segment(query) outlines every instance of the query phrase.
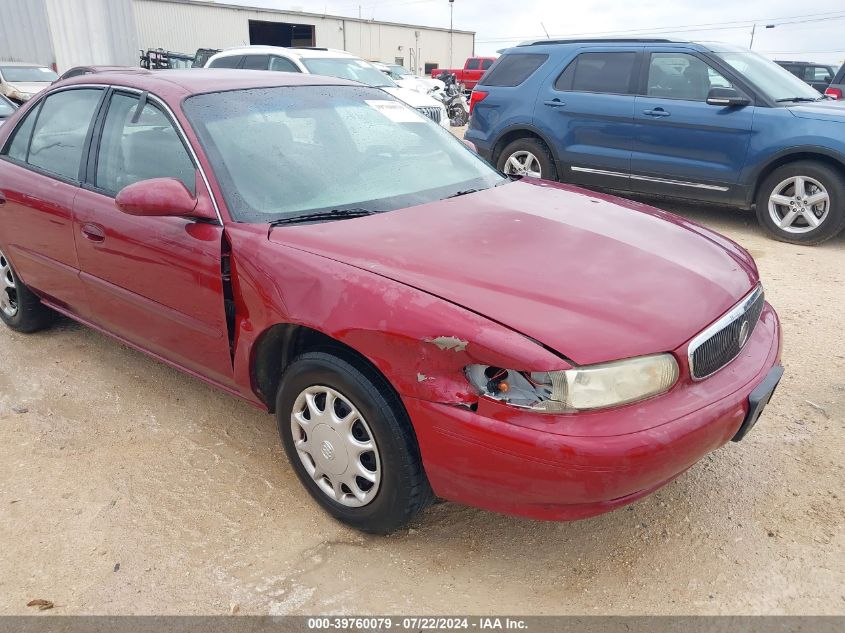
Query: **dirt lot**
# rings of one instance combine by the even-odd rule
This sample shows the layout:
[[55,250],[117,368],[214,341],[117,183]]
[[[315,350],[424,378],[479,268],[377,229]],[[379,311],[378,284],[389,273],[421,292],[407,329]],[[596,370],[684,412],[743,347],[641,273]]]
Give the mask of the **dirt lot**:
[[745,441],[719,449],[661,492],[609,515],[574,523],[536,523],[445,503],[435,505],[409,529],[387,538],[364,536],[333,522],[308,499],[284,458],[271,417],[87,329],[64,320],[52,331],[29,337],[0,331],[0,614],[25,613],[32,598],[53,600],[56,614],[228,613],[235,603],[242,613],[511,613],[528,614],[845,613],[845,533],[843,423],[845,416],[845,236],[815,249],[780,244],[762,236],[750,215],[728,210],[671,207],[725,233],[747,247],[757,258],[770,300],[780,312],[785,332],[785,379],[759,425]]

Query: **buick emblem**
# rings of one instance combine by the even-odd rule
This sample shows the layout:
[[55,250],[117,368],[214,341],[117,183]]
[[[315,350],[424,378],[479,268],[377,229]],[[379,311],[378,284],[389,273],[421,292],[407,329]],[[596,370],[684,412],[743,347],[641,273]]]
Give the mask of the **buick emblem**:
[[332,460],[334,457],[334,449],[331,443],[325,440],[321,445],[321,452],[324,458],[328,461]]
[[744,346],[748,339],[750,331],[750,326],[748,321],[745,319],[741,325],[738,337],[738,342],[740,347]]

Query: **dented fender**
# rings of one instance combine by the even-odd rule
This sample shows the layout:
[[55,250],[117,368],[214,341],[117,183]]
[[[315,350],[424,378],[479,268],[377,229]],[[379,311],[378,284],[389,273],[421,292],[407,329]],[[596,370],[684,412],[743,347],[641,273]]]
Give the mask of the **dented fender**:
[[[439,403],[468,404],[478,401],[478,395],[465,378],[463,369],[469,364],[485,364],[537,371],[551,371],[571,367],[566,361],[527,337],[453,303],[375,273],[289,246],[268,242],[266,225],[229,225],[226,230],[232,247],[232,281],[236,308],[234,361],[236,380],[246,396],[256,397],[252,376],[254,348],[263,333],[276,325],[290,323],[309,327],[345,344],[360,353],[379,369],[401,395]],[[249,257],[239,257],[240,252],[250,252]]]

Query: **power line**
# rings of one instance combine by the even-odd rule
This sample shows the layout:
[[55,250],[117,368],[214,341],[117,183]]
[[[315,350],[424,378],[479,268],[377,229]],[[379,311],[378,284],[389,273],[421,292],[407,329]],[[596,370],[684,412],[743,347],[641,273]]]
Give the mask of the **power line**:
[[[555,35],[550,39],[592,36],[636,34],[650,33],[659,34],[687,32],[697,32],[719,30],[728,30],[751,27],[754,23],[761,24],[773,24],[777,26],[845,19],[845,11],[834,12],[764,19],[735,21],[689,25],[682,25],[667,27],[659,27],[597,32],[589,32],[560,35]],[[529,36],[521,36],[478,39],[477,43],[502,43],[534,39],[542,39],[544,35],[533,35]]]

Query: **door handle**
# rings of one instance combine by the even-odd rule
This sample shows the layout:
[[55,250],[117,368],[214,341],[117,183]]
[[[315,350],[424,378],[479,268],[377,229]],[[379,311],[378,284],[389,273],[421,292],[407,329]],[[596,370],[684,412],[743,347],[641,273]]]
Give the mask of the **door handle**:
[[81,232],[84,237],[89,240],[96,243],[100,243],[104,242],[106,236],[103,228],[95,224],[85,223],[81,228]]
[[544,105],[555,108],[557,108],[565,106],[566,104],[565,102],[560,100],[561,99],[554,99],[552,100],[548,100],[544,102]]
[[662,108],[658,106],[657,108],[644,110],[643,113],[645,115],[657,118],[664,117],[669,117],[670,113]]

